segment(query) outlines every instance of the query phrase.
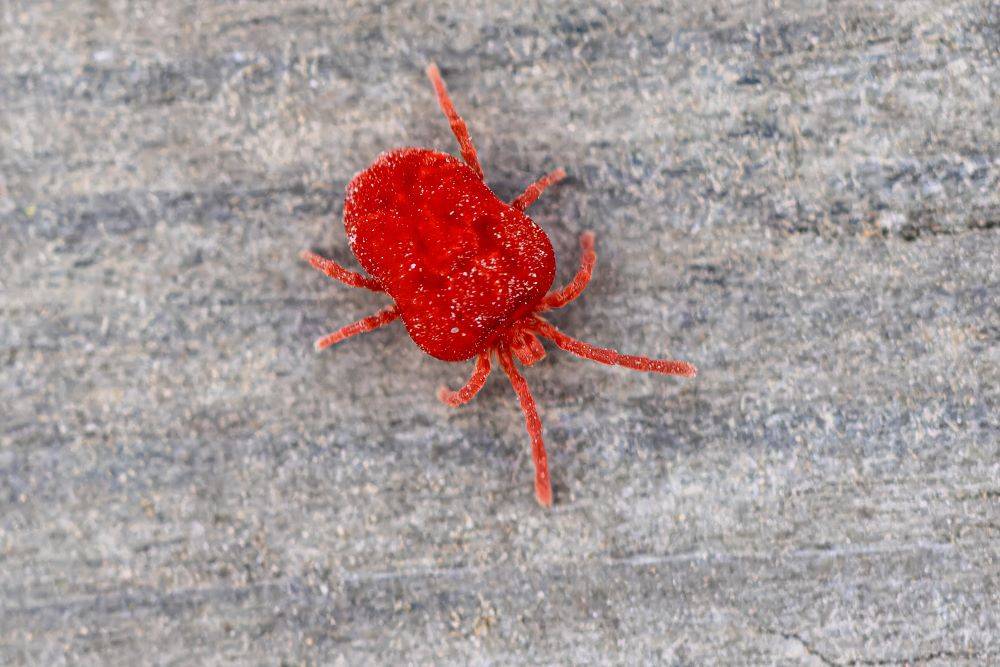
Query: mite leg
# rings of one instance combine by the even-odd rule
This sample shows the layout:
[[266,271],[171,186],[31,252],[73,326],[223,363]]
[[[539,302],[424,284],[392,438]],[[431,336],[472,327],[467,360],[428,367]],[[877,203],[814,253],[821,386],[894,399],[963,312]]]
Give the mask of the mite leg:
[[561,168],[553,171],[539,179],[527,187],[525,191],[511,203],[512,207],[522,211],[529,207],[541,194],[546,189],[562,180],[566,177],[565,171]]
[[330,277],[352,287],[363,288],[380,292],[384,291],[377,280],[347,269],[336,262],[322,257],[305,249],[300,255],[313,267]]
[[536,498],[541,505],[547,507],[552,505],[552,497],[551,486],[547,462],[547,457],[542,436],[542,426],[533,397],[526,381],[517,370],[510,352],[504,345],[498,349],[498,358],[502,368],[508,376],[517,396],[526,420],[526,425],[531,441],[535,472],[535,486]]
[[442,386],[438,391],[438,398],[447,405],[457,407],[470,401],[479,391],[483,386],[491,370],[491,353],[489,349],[478,355],[473,373],[467,383],[460,389],[453,392]]
[[545,352],[544,348],[533,333],[521,330],[517,334],[512,337],[510,341],[510,348],[516,358],[526,367],[530,367],[545,357]]
[[551,340],[559,347],[578,356],[609,365],[618,365],[635,370],[687,377],[694,377],[697,373],[696,367],[689,363],[681,361],[656,359],[638,356],[621,354],[613,350],[597,347],[575,339],[561,332],[547,322],[536,317],[532,325],[533,329],[542,336]]
[[372,315],[345,326],[338,330],[319,339],[315,343],[315,349],[318,351],[358,334],[368,332],[383,326],[397,319],[400,315],[394,304]]
[[541,303],[542,307],[540,310],[560,308],[574,300],[583,292],[590,280],[596,263],[596,254],[594,248],[594,232],[586,232],[581,235],[580,243],[582,251],[581,266],[575,278],[567,285],[560,290],[551,292],[544,297]]
[[478,160],[477,154],[470,137],[466,125],[456,111],[449,97],[439,70],[435,64],[431,64],[427,68],[426,72],[434,87],[440,107],[447,118],[454,134],[459,143],[462,158],[477,174],[482,180],[483,172]]

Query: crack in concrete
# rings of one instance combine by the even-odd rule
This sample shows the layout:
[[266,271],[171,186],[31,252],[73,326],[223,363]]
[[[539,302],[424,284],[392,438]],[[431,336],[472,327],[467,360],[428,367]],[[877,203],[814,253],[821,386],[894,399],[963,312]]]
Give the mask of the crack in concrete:
[[938,659],[960,658],[973,659],[986,656],[979,656],[971,652],[966,653],[944,650],[940,650],[910,657],[874,659],[851,659],[843,661],[835,660],[818,649],[801,635],[795,632],[785,631],[770,628],[763,626],[757,626],[761,632],[796,642],[810,655],[818,659],[825,665],[832,667],[848,667],[861,665],[874,667],[898,665],[908,667],[929,662]]

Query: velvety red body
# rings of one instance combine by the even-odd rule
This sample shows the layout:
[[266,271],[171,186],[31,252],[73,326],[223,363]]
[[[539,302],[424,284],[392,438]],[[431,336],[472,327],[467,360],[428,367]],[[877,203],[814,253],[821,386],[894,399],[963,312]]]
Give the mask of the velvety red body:
[[467,360],[482,351],[515,321],[534,310],[553,282],[555,270],[554,252],[546,233],[521,211],[500,200],[470,166],[447,154],[419,148],[406,148],[385,153],[352,180],[347,190],[344,221],[351,249],[363,267],[394,300],[411,339],[425,352],[441,361]]
[[580,235],[581,265],[571,283],[549,293],[555,270],[554,251],[546,234],[523,212],[543,191],[566,176],[559,168],[530,184],[510,205],[500,200],[485,183],[478,157],[464,122],[454,109],[437,66],[429,65],[427,71],[443,111],[459,144],[462,160],[429,149],[405,148],[383,154],[349,183],[345,204],[344,221],[351,249],[369,275],[363,275],[307,250],[302,255],[313,267],[348,286],[387,293],[395,303],[316,340],[318,351],[358,334],[376,329],[401,318],[414,342],[429,355],[446,362],[477,358],[470,380],[456,392],[441,387],[437,396],[445,403],[455,407],[471,400],[488,380],[494,355],[510,381],[524,413],[535,469],[535,495],[542,506],[552,505],[552,491],[538,410],[527,383],[514,362],[530,367],[546,355],[539,336],[550,340],[561,349],[597,362],[643,371],[695,377],[696,367],[686,362],[627,355],[571,338],[547,322],[542,314],[578,299],[590,280],[596,261],[593,232]]

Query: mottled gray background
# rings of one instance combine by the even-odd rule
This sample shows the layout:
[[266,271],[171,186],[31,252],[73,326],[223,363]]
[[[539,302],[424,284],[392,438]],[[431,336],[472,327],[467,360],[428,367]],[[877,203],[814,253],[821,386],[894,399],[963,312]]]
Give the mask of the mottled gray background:
[[[592,8],[564,3],[426,3],[0,0],[0,662],[6,665],[369,664],[998,664],[1000,643],[1000,8],[997,2],[648,2]],[[384,297],[335,284],[304,266],[296,252],[308,246],[354,266],[340,223],[344,185],[383,149],[417,144],[458,152],[422,70],[438,61],[477,144],[490,185],[507,198],[556,165],[572,175],[531,209],[556,246],[560,281],[573,274],[580,231],[597,231],[599,267],[587,295],[553,318],[565,330],[595,343],[696,361],[702,372],[693,382],[604,368],[557,352],[526,373],[541,407],[557,493],[551,512],[535,505],[523,418],[501,375],[468,407],[449,410],[434,399],[438,385],[458,386],[470,369],[423,357],[398,324],[317,355],[312,339],[386,304]]]

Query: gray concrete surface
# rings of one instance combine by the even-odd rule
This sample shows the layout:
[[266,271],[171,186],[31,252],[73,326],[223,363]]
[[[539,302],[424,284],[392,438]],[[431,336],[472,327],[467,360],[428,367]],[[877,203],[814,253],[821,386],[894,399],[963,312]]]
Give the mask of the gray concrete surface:
[[[425,3],[0,0],[0,663],[7,665],[618,664],[985,665],[1000,662],[1000,7],[994,2],[654,2],[588,7],[564,3]],[[312,339],[385,304],[377,295],[342,288],[308,269],[296,255],[305,246],[351,263],[340,221],[344,185],[383,149],[418,144],[458,152],[422,70],[438,61],[480,151],[489,184],[505,198],[556,165],[573,175],[531,209],[556,244],[562,280],[574,272],[579,231],[598,232],[599,270],[585,297],[554,318],[564,330],[596,343],[697,362],[702,375],[690,382],[608,369],[555,352],[526,374],[541,407],[558,497],[551,512],[535,506],[524,424],[509,386],[495,377],[469,407],[448,410],[433,397],[437,386],[462,382],[469,369],[423,357],[398,325],[316,355]]]

